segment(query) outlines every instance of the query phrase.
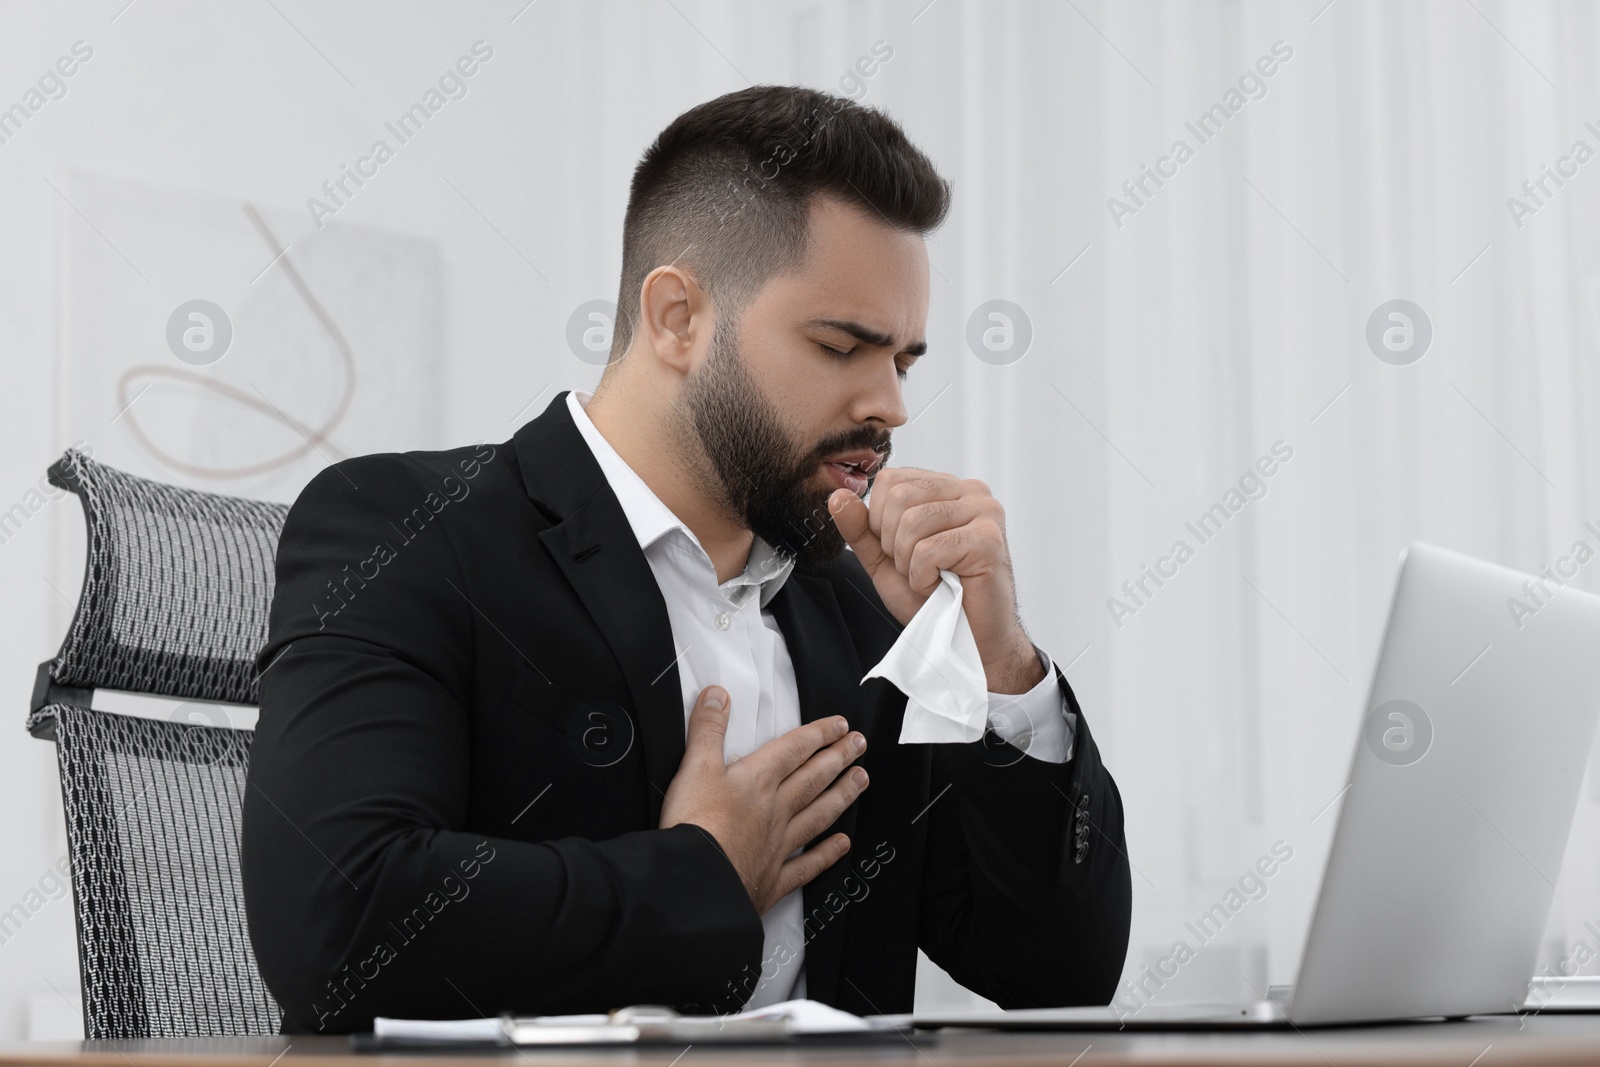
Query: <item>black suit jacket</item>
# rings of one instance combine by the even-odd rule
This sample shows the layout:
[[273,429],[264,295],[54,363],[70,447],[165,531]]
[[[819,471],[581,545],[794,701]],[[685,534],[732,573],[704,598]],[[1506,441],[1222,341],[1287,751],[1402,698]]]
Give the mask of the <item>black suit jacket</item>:
[[[261,974],[286,1012],[284,1032],[368,1029],[374,1016],[437,1017],[601,1011],[632,1003],[664,1003],[695,1013],[737,1010],[762,978],[790,981],[794,961],[762,958],[763,926],[735,871],[711,836],[692,824],[658,830],[662,798],[684,752],[685,718],[666,603],[618,502],[573,421],[563,393],[505,443],[345,459],[318,473],[290,509],[279,545],[269,639],[259,656],[260,706],[244,803],[241,869],[251,937]],[[804,890],[807,996],[861,1014],[911,1011],[918,946],[966,987],[1007,1007],[1107,1003],[1113,994],[1128,944],[1131,893],[1120,796],[1064,677],[1055,678],[1077,720],[1074,759],[1058,766],[1029,758],[991,734],[969,745],[898,745],[905,697],[881,678],[857,685],[901,631],[851,552],[818,573],[793,572],[770,604],[794,664],[803,721],[842,712],[868,739],[869,789],[829,830],[850,835],[851,852]]]

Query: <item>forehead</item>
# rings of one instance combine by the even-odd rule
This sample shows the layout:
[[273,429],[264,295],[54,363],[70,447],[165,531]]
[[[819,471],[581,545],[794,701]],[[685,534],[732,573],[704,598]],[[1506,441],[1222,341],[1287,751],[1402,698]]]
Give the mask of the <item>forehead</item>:
[[920,339],[926,323],[930,271],[923,237],[894,228],[860,208],[829,196],[816,196],[810,206],[808,253],[796,270],[773,277],[758,302],[775,315],[795,323],[823,317],[858,322],[894,336],[905,344]]

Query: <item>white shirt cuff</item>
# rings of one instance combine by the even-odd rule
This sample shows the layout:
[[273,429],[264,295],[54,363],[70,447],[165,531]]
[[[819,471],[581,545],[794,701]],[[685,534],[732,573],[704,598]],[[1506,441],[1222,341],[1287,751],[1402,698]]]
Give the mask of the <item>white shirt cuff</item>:
[[1033,758],[1052,763],[1065,763],[1072,758],[1077,716],[1067,709],[1066,701],[1057,684],[1053,666],[1047,654],[1035,644],[1034,648],[1045,671],[1044,679],[1024,694],[1000,694],[989,692],[989,727],[1004,740]]

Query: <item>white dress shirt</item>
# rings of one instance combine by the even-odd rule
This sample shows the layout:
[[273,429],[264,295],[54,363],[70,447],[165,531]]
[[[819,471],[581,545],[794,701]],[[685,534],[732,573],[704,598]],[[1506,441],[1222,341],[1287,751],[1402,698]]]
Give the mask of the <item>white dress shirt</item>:
[[[792,557],[778,560],[779,552],[756,536],[744,572],[718,585],[715,566],[695,536],[624,461],[583,411],[593,394],[574,390],[567,397],[568,408],[628,519],[667,605],[681,686],[686,725],[701,690],[712,683],[725,688],[731,699],[724,757],[730,761],[801,725],[797,683],[784,637],[767,606],[794,567]],[[1026,694],[990,694],[990,725],[1001,737],[1034,758],[1061,764],[1070,759],[1076,724],[1056,686],[1049,657],[1036,647],[1046,677]],[[754,1008],[805,995],[802,889],[788,893],[762,917],[765,934],[761,978],[746,1007]]]

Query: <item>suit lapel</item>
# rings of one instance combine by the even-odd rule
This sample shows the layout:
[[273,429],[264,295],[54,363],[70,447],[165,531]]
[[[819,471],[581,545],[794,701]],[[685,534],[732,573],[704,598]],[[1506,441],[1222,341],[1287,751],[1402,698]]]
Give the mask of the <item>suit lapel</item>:
[[625,513],[569,413],[564,391],[539,416],[519,429],[513,440],[527,492],[556,522],[538,535],[605,637],[625,677],[637,717],[634,724],[648,779],[648,827],[660,825],[662,800],[684,753],[685,725],[681,688],[666,603]]
[[[867,732],[866,707],[861,698],[858,682],[864,671],[834,594],[832,584],[823,578],[794,571],[768,606],[780,627],[794,668],[803,724],[835,714],[846,714],[852,729]],[[803,888],[804,914],[802,922],[809,938],[805,945],[806,996],[827,1003],[836,1003],[847,913],[834,914],[846,897],[839,885],[852,868],[852,858],[862,846],[855,835],[859,802],[850,806],[818,839],[842,832],[851,839],[851,852]],[[828,907],[830,893],[835,907]]]

